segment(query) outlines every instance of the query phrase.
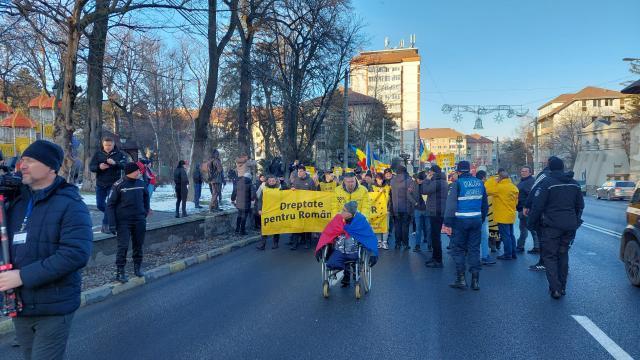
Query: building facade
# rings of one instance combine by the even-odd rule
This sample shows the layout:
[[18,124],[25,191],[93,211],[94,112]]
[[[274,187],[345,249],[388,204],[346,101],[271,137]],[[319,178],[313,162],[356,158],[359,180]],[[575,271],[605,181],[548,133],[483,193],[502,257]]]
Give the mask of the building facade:
[[618,176],[629,177],[629,157],[625,143],[628,137],[627,120],[630,103],[629,96],[616,91],[594,87],[587,87],[576,93],[560,95],[539,108],[537,125],[538,143],[538,153],[535,157],[538,161],[535,165],[537,172],[544,168],[547,157],[554,155],[564,158],[568,169],[573,170],[577,180],[585,181],[587,188],[591,190],[602,184],[609,177]]
[[[409,140],[405,141],[404,136],[414,134],[420,128],[420,63],[421,59],[417,48],[411,47],[362,52],[351,61],[350,68],[350,76],[351,88],[356,92],[378,99],[386,106],[387,110],[398,126],[399,132],[397,136],[400,140],[399,147],[390,154],[395,157],[403,153],[411,154],[411,160],[418,159],[418,137],[414,135],[411,144]],[[415,132],[405,133],[411,129]]]
[[478,134],[472,134],[466,136],[467,153],[467,157],[469,161],[477,166],[493,166],[493,141],[489,139]]
[[424,141],[426,148],[432,152],[435,156],[446,154],[453,154],[457,163],[459,160],[468,160],[467,151],[468,144],[467,141],[467,136],[451,128],[426,128],[424,129],[420,129],[420,138]]

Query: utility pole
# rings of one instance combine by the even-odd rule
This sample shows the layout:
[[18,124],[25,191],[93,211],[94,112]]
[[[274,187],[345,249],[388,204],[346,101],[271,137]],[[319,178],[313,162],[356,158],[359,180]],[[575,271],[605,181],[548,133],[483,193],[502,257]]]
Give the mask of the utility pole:
[[348,66],[345,70],[344,91],[344,132],[344,136],[343,153],[344,151],[343,160],[343,166],[345,169],[348,168],[348,153],[349,149],[348,142],[348,130],[349,110],[348,103],[349,75],[349,71]]
[[534,139],[535,143],[534,148],[534,171],[536,171],[536,169],[539,165],[540,161],[539,160],[539,147],[538,126],[538,117],[534,117]]
[[496,170],[495,168],[496,172],[500,167],[500,146],[499,137],[497,137],[496,146]]

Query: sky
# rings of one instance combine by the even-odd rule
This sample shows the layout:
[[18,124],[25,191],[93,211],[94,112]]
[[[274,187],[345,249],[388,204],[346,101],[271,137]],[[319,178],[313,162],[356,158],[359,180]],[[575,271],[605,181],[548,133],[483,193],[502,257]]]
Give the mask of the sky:
[[529,114],[535,117],[538,107],[562,93],[576,92],[587,86],[596,86],[614,90],[623,89],[622,83],[639,77],[629,72],[629,64],[621,60],[626,57],[640,58],[640,0],[438,0],[352,0],[354,9],[364,26],[363,32],[369,41],[364,50],[384,49],[384,38],[388,36],[393,47],[403,38],[407,47],[411,33],[416,35],[416,45],[421,56],[421,127],[450,127],[465,133],[477,132],[486,137],[512,137],[522,120],[517,118],[506,119],[500,124],[495,122],[492,114],[484,117],[484,130],[473,130],[475,115],[468,113],[463,115],[462,123],[453,122],[452,114],[444,115],[441,110],[442,104],[505,105],[522,105],[530,109]]

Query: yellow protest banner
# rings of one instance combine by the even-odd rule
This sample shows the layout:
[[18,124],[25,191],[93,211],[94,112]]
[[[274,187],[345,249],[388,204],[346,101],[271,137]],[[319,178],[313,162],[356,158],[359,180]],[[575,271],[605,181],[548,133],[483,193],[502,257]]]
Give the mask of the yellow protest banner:
[[327,192],[296,190],[272,190],[263,192],[263,204],[261,220],[262,224],[262,235],[311,232],[322,232],[327,223],[332,219],[332,215],[333,203],[335,199],[335,194]]
[[369,222],[373,229],[374,233],[388,233],[388,196],[386,192],[370,192],[369,195],[370,203],[370,207]]
[[[263,203],[261,220],[262,224],[262,235],[266,235],[311,232],[321,232],[329,221],[336,215],[335,211],[340,208],[335,205],[340,202],[336,193],[331,192],[296,190],[285,190],[265,189],[263,193]],[[358,210],[368,217],[375,233],[388,233],[388,215],[387,210],[388,194],[383,192],[366,193],[366,200],[352,198],[368,208],[363,210],[360,205]]]

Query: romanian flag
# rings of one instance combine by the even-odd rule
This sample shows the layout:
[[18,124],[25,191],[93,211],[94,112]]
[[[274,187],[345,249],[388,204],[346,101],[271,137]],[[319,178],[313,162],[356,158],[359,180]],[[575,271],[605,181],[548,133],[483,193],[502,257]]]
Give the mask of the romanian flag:
[[367,142],[365,151],[367,152],[365,153],[366,159],[366,166],[373,171],[375,171],[374,160],[374,158],[373,153],[369,144],[369,142]]
[[372,153],[373,159],[373,168],[374,168],[376,172],[383,172],[385,169],[390,168],[390,164],[386,164],[379,160],[379,157],[374,153]]
[[358,159],[357,165],[361,167],[364,171],[368,170],[367,163],[367,157],[365,153],[360,149],[352,145],[351,146],[352,150],[355,152]]
[[420,162],[430,162],[435,160],[436,158],[434,154],[431,151],[427,150],[423,140],[421,138],[420,140]]

